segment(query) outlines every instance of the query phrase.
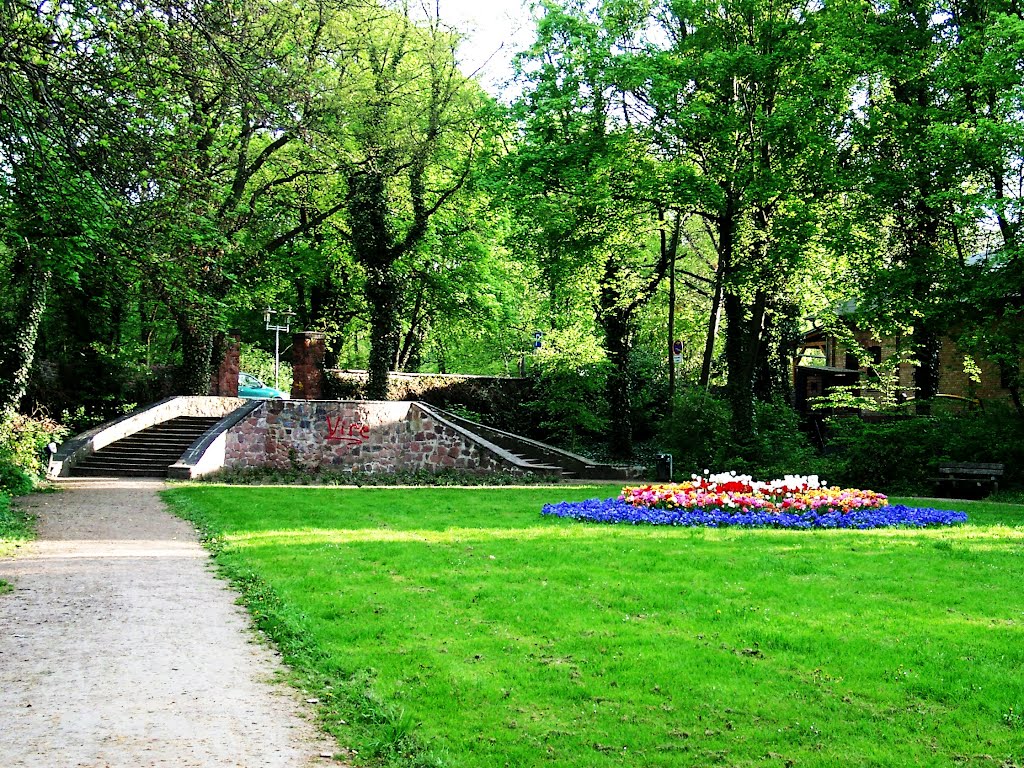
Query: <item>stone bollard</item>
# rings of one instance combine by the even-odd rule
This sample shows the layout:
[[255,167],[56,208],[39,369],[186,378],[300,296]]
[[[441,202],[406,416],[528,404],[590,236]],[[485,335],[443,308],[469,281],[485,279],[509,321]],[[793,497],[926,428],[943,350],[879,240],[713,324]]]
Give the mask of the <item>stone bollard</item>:
[[218,366],[213,372],[211,381],[210,394],[223,397],[238,397],[238,379],[240,367],[240,334],[233,330],[219,339],[215,347],[223,350],[223,354]]
[[293,335],[292,355],[293,365],[293,376],[291,392],[291,399],[322,400],[323,391],[324,373],[323,365],[326,351],[324,334],[315,332],[302,332]]

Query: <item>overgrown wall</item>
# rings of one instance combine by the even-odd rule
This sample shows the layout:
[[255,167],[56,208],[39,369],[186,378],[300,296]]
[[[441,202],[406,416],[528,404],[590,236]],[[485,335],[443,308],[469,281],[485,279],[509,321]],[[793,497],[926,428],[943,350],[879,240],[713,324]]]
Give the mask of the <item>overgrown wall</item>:
[[270,401],[227,431],[225,447],[225,467],[319,468],[370,473],[380,472],[455,469],[470,472],[486,472],[516,469],[496,453],[468,440],[456,429],[440,422],[411,402],[347,401]]
[[[531,397],[531,384],[530,379],[447,374],[390,373],[388,399],[399,401],[422,401],[434,406],[449,410],[453,409],[484,416],[488,424],[519,433],[525,432],[525,418],[522,408],[523,402]],[[325,396],[342,400],[356,400],[364,398],[367,375],[364,371],[326,370],[325,375]]]
[[[1010,390],[1002,385],[999,366],[990,360],[978,357],[974,358],[979,368],[980,381],[972,382],[964,369],[965,353],[951,336],[945,336],[940,339],[938,393],[981,400],[1009,403],[1011,399]],[[856,340],[865,350],[879,345],[883,361],[896,355],[901,345],[906,345],[909,340],[887,335],[880,340],[868,332],[858,330],[853,333]],[[904,362],[899,369],[899,384],[905,391],[912,392],[914,388],[914,366]],[[826,363],[841,368],[846,367],[846,347],[841,344],[832,344]]]

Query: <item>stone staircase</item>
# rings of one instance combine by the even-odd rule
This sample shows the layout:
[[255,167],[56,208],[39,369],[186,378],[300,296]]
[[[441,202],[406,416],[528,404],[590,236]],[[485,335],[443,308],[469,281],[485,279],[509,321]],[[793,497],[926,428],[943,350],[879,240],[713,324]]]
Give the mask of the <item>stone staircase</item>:
[[167,477],[169,466],[175,463],[192,444],[211,427],[221,421],[223,417],[200,417],[184,416],[171,419],[134,433],[107,445],[76,464],[71,471],[71,476],[134,477]]
[[473,437],[485,440],[507,451],[517,458],[523,470],[543,475],[556,475],[564,479],[613,480],[626,480],[642,476],[643,467],[637,467],[606,464],[534,440],[468,420],[448,411],[421,403],[421,407],[432,410]]

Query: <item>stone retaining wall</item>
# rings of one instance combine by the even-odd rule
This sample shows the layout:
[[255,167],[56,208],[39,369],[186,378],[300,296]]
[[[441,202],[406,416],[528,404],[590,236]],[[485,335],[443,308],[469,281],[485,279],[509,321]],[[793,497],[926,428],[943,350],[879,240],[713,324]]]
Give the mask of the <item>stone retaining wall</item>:
[[436,471],[449,468],[470,472],[485,472],[517,469],[495,452],[469,441],[456,429],[439,421],[411,402],[335,401],[268,401],[265,405],[229,429],[226,436],[224,466],[228,468],[267,467],[286,469],[296,466],[368,473],[423,470]]

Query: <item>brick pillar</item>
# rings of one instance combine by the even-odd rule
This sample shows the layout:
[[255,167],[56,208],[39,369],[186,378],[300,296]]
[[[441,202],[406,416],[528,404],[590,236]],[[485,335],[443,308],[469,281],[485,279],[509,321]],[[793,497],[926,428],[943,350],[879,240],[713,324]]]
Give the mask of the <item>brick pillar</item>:
[[233,331],[220,338],[214,348],[223,350],[223,354],[218,366],[212,377],[210,394],[223,397],[238,397],[238,385],[240,345],[240,336],[238,332]]
[[304,332],[293,335],[292,358],[293,376],[291,394],[292,399],[322,400],[324,378],[325,334],[313,332]]

